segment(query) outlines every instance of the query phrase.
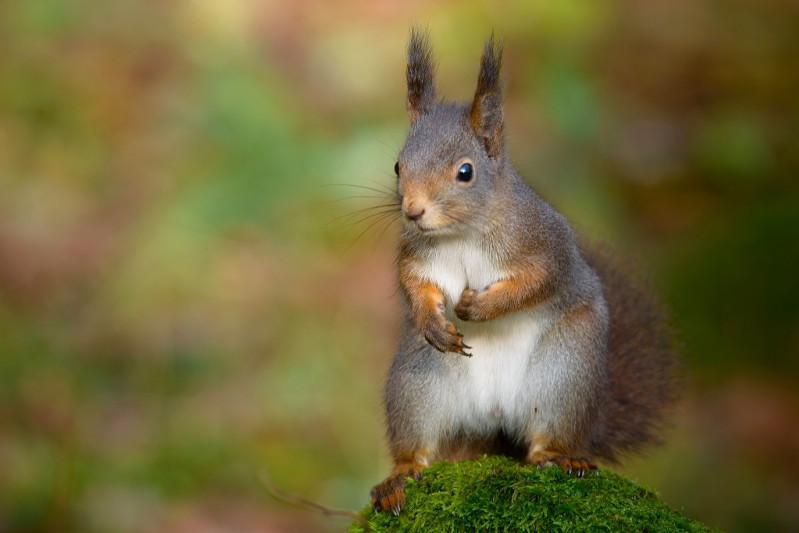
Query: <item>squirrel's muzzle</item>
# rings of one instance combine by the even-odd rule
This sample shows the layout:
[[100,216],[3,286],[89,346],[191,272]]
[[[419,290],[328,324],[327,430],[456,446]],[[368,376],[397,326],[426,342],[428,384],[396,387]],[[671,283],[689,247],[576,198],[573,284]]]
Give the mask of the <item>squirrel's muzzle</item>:
[[420,220],[425,213],[425,207],[422,203],[411,201],[403,201],[402,208],[403,212],[408,219],[412,221],[416,221]]

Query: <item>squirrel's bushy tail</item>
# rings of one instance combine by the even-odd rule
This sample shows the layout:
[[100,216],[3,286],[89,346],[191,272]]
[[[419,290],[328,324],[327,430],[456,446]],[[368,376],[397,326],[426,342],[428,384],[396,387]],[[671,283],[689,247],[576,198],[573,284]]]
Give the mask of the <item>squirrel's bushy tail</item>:
[[668,409],[676,400],[679,376],[674,339],[661,307],[643,283],[637,280],[632,271],[614,261],[612,254],[602,248],[586,251],[586,259],[602,280],[610,315],[608,364],[610,389],[602,409],[603,420],[591,444],[591,451],[596,456],[614,462],[622,455],[636,451],[644,445],[658,442],[661,427]]

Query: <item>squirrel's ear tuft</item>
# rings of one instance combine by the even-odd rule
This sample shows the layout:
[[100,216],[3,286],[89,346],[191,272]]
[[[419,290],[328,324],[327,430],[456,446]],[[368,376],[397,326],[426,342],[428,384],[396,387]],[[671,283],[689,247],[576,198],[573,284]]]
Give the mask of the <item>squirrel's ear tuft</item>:
[[411,122],[415,122],[421,115],[429,111],[435,101],[434,72],[434,66],[432,60],[432,54],[428,36],[418,28],[412,28],[409,44],[406,75],[407,79],[407,107]]
[[490,157],[495,157],[500,154],[502,148],[503,128],[502,85],[500,75],[502,59],[502,44],[496,44],[493,33],[485,45],[480,64],[480,69],[476,91],[470,112],[470,120],[473,128],[477,135],[483,139],[486,149]]

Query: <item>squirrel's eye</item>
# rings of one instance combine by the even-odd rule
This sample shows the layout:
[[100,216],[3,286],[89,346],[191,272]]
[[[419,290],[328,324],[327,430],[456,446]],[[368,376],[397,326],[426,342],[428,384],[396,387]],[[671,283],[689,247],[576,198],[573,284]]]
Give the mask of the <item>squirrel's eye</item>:
[[398,161],[396,161],[394,167],[394,171],[397,176],[399,176],[399,165]]
[[463,163],[458,169],[456,178],[459,182],[463,182],[465,183],[471,181],[473,176],[473,168],[472,164],[468,163]]

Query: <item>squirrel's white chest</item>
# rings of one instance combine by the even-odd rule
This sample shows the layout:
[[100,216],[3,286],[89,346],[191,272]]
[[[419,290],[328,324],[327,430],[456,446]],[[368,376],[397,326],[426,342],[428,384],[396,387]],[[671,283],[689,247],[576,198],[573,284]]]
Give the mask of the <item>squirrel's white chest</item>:
[[417,268],[417,274],[437,284],[443,291],[447,299],[448,308],[451,309],[458,301],[463,290],[468,287],[478,291],[503,278],[506,274],[498,265],[497,259],[483,249],[478,242],[471,240],[454,240],[443,242],[430,251],[425,259]]
[[480,291],[507,276],[495,259],[476,243],[466,242],[443,243],[431,252],[417,273],[438,285],[447,297],[446,315],[464,335],[464,341],[471,346],[472,358],[452,354],[457,376],[440,384],[440,401],[446,406],[453,425],[488,431],[500,426],[515,427],[527,424],[526,420],[535,408],[537,392],[543,389],[536,381],[545,378],[547,373],[531,375],[531,369],[538,367],[541,361],[537,349],[542,334],[552,322],[551,312],[545,307],[524,310],[485,322],[465,322],[457,319],[452,310],[465,287]]

